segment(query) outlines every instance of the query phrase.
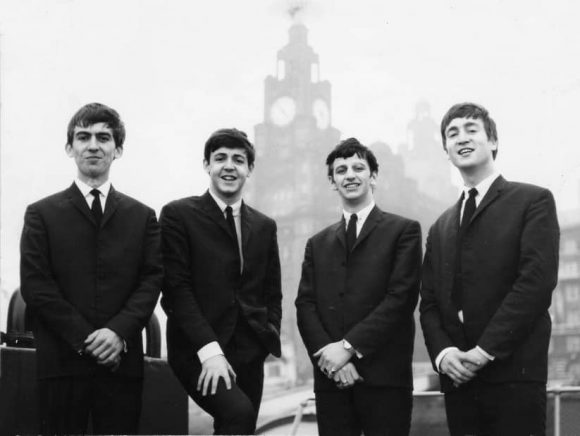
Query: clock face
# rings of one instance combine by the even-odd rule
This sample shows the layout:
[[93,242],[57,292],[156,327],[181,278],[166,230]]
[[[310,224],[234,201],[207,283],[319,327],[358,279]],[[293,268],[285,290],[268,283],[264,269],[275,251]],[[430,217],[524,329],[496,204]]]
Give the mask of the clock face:
[[285,126],[289,124],[294,119],[296,112],[296,106],[295,102],[292,98],[287,96],[283,96],[274,101],[270,109],[270,118],[273,123],[279,126]]
[[312,108],[312,113],[316,120],[316,124],[319,129],[324,130],[329,126],[330,122],[330,113],[329,108],[327,104],[324,100],[320,99],[316,99],[313,103]]

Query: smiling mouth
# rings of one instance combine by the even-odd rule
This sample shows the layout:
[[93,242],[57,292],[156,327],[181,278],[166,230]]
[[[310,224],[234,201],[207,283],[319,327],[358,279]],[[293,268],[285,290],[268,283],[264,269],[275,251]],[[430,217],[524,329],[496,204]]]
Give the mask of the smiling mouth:
[[470,153],[474,151],[474,149],[472,148],[464,148],[460,150],[459,149],[458,154],[461,156],[469,155]]
[[356,190],[358,188],[359,184],[357,183],[348,183],[350,184],[345,184],[344,186],[346,190]]
[[221,176],[221,179],[228,182],[231,182],[236,180],[236,177],[228,175],[224,175],[226,176]]

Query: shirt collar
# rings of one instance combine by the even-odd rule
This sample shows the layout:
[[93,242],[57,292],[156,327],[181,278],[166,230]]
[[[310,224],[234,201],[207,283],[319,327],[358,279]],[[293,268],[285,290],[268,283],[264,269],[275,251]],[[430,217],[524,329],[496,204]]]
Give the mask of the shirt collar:
[[[210,194],[222,212],[223,213],[225,213],[225,210],[228,205],[225,202],[212,192],[211,188],[210,187],[209,192]],[[234,216],[238,216],[240,212],[242,202],[242,198],[236,202],[230,205],[229,205],[232,209],[232,215]]]
[[[357,218],[357,222],[359,223],[363,223],[366,219],[372,210],[375,206],[375,203],[373,199],[370,204],[362,209],[360,211],[356,212]],[[347,223],[349,222],[350,217],[353,213],[343,210],[343,214],[344,218]]]
[[[85,198],[86,198],[90,195],[92,195],[91,192],[94,188],[88,185],[79,179],[75,179],[75,183]],[[111,186],[111,181],[107,181],[101,185],[97,188],[100,192],[102,196],[107,197],[109,193]]]
[[[493,183],[500,175],[499,171],[495,171],[484,179],[478,184],[474,187],[477,191],[476,201],[483,199],[486,194]],[[461,189],[464,194],[463,198],[466,199],[469,197],[469,193],[470,187],[465,186]]]

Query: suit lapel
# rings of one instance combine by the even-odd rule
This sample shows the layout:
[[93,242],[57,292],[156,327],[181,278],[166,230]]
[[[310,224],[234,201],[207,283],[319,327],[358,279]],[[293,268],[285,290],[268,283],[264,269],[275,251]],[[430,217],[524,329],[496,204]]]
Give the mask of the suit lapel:
[[203,201],[202,206],[204,211],[210,218],[213,221],[229,236],[233,243],[234,241],[234,236],[231,232],[227,224],[226,220],[222,211],[218,205],[209,193],[209,191],[205,191],[207,192],[201,197]]
[[242,202],[240,213],[241,213],[241,229],[242,233],[241,237],[242,243],[242,254],[245,256],[248,252],[249,242],[253,220],[253,214],[251,210]]
[[353,251],[361,243],[365,240],[383,218],[382,214],[380,210],[377,206],[374,206],[369,215],[365,221],[361,230],[353,246]]
[[339,222],[335,224],[335,233],[337,238],[339,242],[346,251],[346,225],[345,221],[343,217]]
[[107,198],[105,206],[104,211],[103,217],[101,221],[101,228],[105,225],[116,211],[118,206],[121,199],[119,193],[114,189],[112,185],[111,186]]
[[493,201],[495,201],[501,193],[507,183],[507,182],[500,174],[492,184],[489,189],[485,196],[479,205],[476,209],[470,221],[470,225]]
[[96,226],[96,222],[92,214],[84,197],[79,189],[73,181],[73,184],[66,190],[66,194],[69,200],[73,205],[77,209],[90,221]]

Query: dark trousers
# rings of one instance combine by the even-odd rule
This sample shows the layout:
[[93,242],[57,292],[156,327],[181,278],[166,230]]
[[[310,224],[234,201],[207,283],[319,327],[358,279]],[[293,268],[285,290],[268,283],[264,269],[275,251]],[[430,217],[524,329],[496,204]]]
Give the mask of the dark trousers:
[[363,431],[366,436],[408,436],[410,429],[412,406],[412,391],[407,388],[375,387],[358,384],[349,389],[316,392],[316,405],[319,436],[360,436]]
[[44,435],[87,434],[89,430],[89,417],[92,424],[92,434],[138,434],[142,398],[143,380],[139,378],[129,378],[105,376],[85,376],[83,377],[64,377],[38,380],[38,388],[40,433]]
[[226,388],[225,384],[221,378],[216,393],[203,396],[197,389],[197,383],[202,368],[196,356],[188,365],[177,364],[173,368],[175,373],[190,396],[197,404],[214,418],[214,434],[224,434],[245,435],[254,433],[262,397],[264,373],[264,360],[267,355],[267,351],[259,342],[255,334],[244,320],[240,319],[236,326],[236,333],[224,350],[226,358],[232,367],[237,377],[230,390]]
[[546,387],[544,383],[528,382],[492,384],[475,380],[454,391],[445,394],[445,401],[447,420],[451,436],[458,436],[471,435],[482,436],[486,435],[493,436],[538,436],[545,435],[546,408]]

